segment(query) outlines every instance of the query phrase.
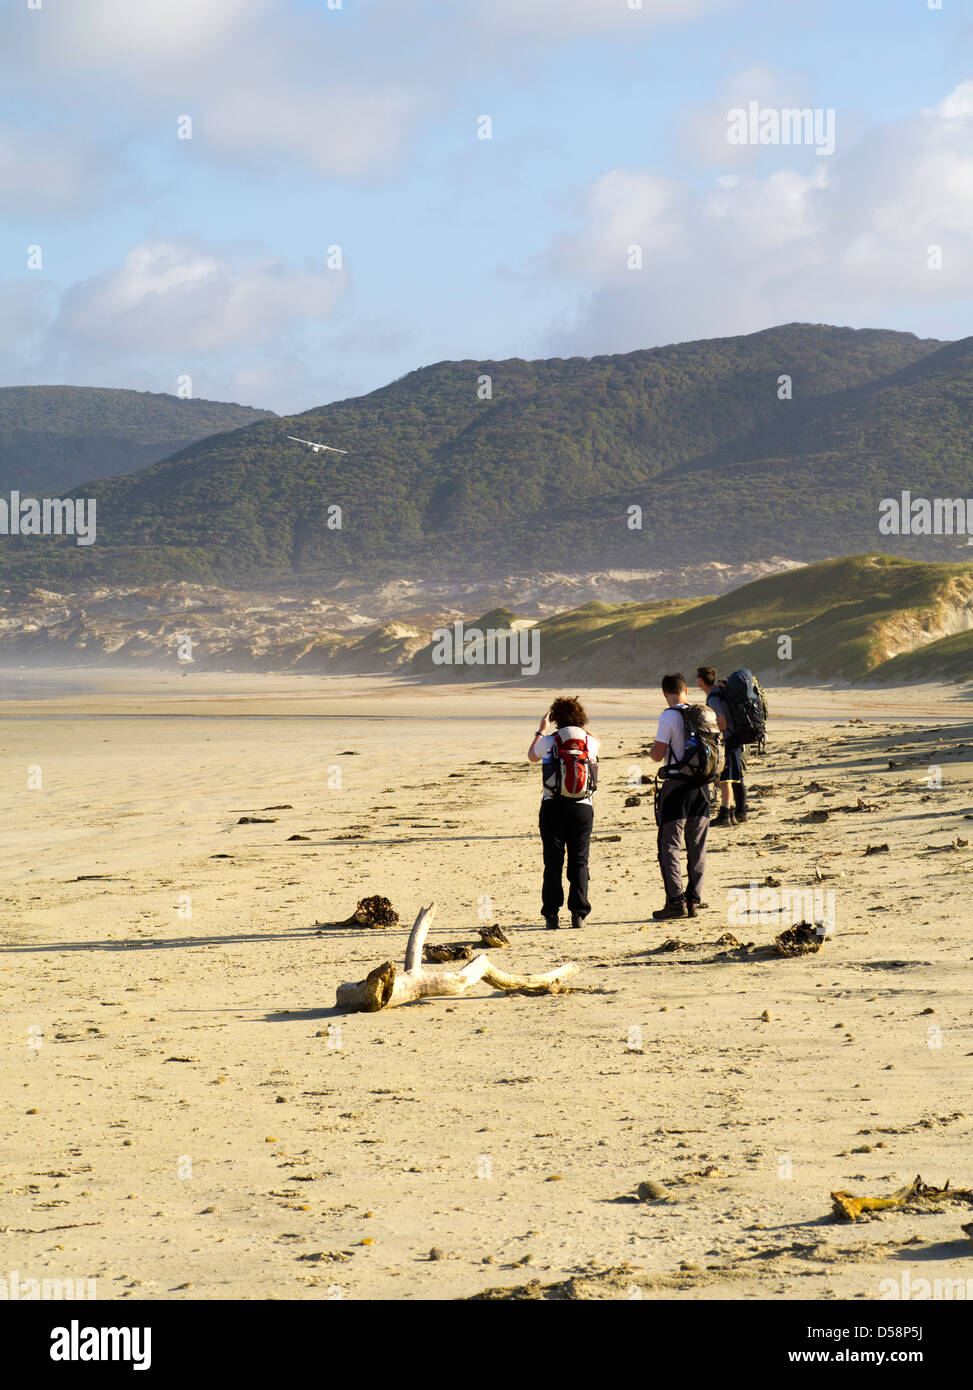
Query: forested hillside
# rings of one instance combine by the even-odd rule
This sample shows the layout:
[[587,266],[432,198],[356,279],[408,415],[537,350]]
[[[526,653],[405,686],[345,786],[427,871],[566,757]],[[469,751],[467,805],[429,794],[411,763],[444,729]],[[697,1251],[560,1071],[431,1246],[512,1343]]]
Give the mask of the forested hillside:
[[[948,346],[901,333],[789,325],[753,335],[593,359],[442,363],[422,369],[366,396],[205,439],[148,468],[83,489],[98,500],[98,544],[86,548],[56,539],[7,539],[0,548],[0,579],[56,586],[169,578],[275,586],[430,574],[466,577],[509,571],[618,566],[690,566],[701,560],[744,561],[779,555],[806,561],[878,549],[929,560],[964,559],[965,537],[913,539],[879,535],[878,504],[903,489],[926,495],[965,495],[973,489],[973,338]],[[313,454],[287,434],[323,441],[348,452]]]

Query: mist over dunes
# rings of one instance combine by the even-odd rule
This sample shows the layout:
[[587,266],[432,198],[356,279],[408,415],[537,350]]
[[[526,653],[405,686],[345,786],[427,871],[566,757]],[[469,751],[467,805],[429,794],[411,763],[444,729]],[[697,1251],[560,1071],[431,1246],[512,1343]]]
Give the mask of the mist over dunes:
[[466,637],[453,664],[436,664],[434,633],[458,621],[456,604],[434,610],[406,606],[376,622],[364,621],[353,605],[311,597],[266,597],[197,585],[165,584],[127,591],[106,590],[86,598],[35,589],[21,604],[8,602],[0,611],[0,664],[59,664],[179,666],[181,650],[190,650],[192,668],[330,675],[392,673],[435,682],[521,680],[526,676],[516,663],[494,664],[475,634],[532,627],[540,664],[532,682],[589,686],[655,686],[662,671],[712,664],[724,671],[747,665],[769,684],[830,681],[894,683],[970,679],[973,646],[973,564],[928,564],[874,553],[781,570],[712,597],[667,597],[648,602],[593,602],[538,618],[506,605],[464,618]]

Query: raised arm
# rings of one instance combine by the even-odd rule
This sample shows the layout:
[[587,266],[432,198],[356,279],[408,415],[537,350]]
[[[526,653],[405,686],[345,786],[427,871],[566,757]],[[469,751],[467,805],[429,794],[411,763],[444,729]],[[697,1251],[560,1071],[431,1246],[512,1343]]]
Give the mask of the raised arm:
[[540,721],[527,753],[528,760],[533,763],[542,761],[542,755],[535,751],[538,740],[552,732],[554,728],[553,722],[550,718],[549,712],[545,712]]

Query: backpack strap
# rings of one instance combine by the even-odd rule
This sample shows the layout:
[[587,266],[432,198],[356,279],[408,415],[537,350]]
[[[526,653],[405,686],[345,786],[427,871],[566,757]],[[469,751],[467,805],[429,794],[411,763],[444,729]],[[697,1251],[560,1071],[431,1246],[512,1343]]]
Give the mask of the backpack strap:
[[[682,719],[684,738],[684,743],[688,741],[689,734],[693,732],[688,721],[688,714],[689,706],[685,704],[668,707],[678,712]],[[680,768],[686,763],[685,745],[682,759],[667,761],[664,767],[666,777]]]
[[552,736],[553,740],[551,752],[551,761],[553,766],[554,780],[554,785],[547,788],[555,798],[560,796],[562,779],[561,772],[561,764],[559,740],[559,731],[555,730]]

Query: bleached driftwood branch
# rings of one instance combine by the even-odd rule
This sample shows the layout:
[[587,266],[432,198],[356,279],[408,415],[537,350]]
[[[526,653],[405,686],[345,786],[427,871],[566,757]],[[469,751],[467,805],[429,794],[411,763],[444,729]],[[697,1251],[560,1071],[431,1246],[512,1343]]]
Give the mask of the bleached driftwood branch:
[[404,971],[399,974],[393,961],[385,961],[370,972],[363,981],[339,984],[336,994],[336,1006],[353,1011],[376,1011],[397,1006],[425,997],[454,997],[466,994],[473,984],[481,980],[501,991],[544,994],[561,992],[562,981],[578,969],[573,962],[541,975],[516,975],[497,969],[486,955],[480,955],[458,970],[424,969],[422,965],[423,944],[435,911],[435,904],[419,911],[410,934],[405,954]]

